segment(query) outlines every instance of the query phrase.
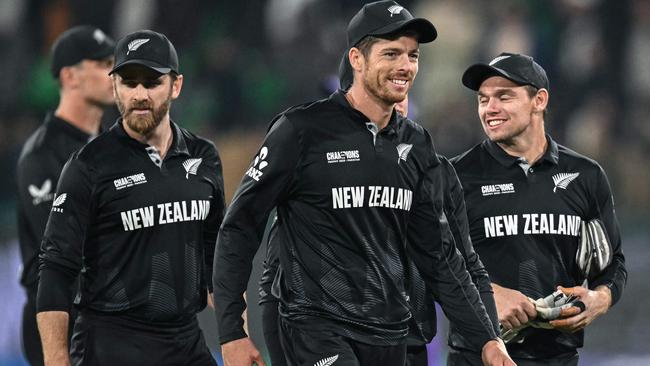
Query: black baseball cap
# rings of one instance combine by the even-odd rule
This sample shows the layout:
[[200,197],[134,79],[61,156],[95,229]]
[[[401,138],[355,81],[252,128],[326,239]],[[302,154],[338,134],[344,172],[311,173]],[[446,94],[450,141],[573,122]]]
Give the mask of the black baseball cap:
[[339,66],[338,70],[339,80],[340,89],[345,91],[349,90],[352,85],[353,81],[353,73],[351,65],[349,59],[348,53],[347,51],[343,53]]
[[100,60],[112,56],[116,43],[99,28],[87,25],[72,27],[62,33],[54,42],[51,49],[51,70],[53,77],[58,79],[60,71],[64,67],[74,65],[85,59],[94,60]]
[[177,53],[173,45],[165,35],[151,30],[141,30],[128,34],[119,40],[115,49],[115,65],[109,74],[113,73],[127,65],[136,64],[144,66],[162,74],[166,74],[170,72],[179,73],[179,63]]
[[538,89],[549,89],[549,82],[545,70],[531,57],[527,55],[508,53],[504,52],[495,58],[488,64],[475,64],[470,66],[464,73],[462,77],[462,83],[470,89],[478,91],[482,83],[488,78],[494,76],[500,76],[510,80],[519,85],[530,85]]
[[418,43],[426,43],[431,42],[437,38],[437,31],[431,22],[423,18],[414,18],[412,14],[406,9],[394,1],[384,1],[374,2],[364,5],[361,9],[351,20],[348,25],[347,32],[347,39],[349,48],[356,46],[365,36],[379,36],[391,34],[403,30],[413,30],[418,34]]

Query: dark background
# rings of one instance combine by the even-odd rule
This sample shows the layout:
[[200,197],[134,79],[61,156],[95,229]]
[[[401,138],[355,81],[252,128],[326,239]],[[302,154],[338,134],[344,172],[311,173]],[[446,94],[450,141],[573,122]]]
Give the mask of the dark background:
[[[262,138],[266,124],[274,115],[292,105],[325,96],[337,86],[336,72],[339,58],[345,47],[346,23],[365,1],[353,0],[258,0],[230,1],[186,0],[0,0],[0,134],[0,229],[0,365],[21,365],[19,323],[23,295],[18,285],[19,262],[15,226],[15,166],[23,141],[38,127],[47,111],[57,106],[58,90],[48,71],[49,46],[62,31],[76,24],[95,24],[115,38],[144,27],[165,33],[177,48],[185,81],[180,99],[173,105],[172,116],[176,122],[215,141],[223,158],[228,201]],[[550,112],[546,119],[546,129],[559,142],[599,161],[608,173],[616,199],[616,207],[622,229],[629,276],[628,286],[620,303],[588,329],[583,358],[585,365],[650,365],[649,322],[643,313],[650,299],[650,289],[645,280],[650,274],[648,245],[650,212],[650,172],[646,158],[650,149],[650,1],[646,0],[411,0],[399,2],[417,16],[429,18],[436,26],[440,37],[434,43],[421,46],[420,71],[411,95],[411,116],[433,133],[438,150],[449,157],[466,150],[484,137],[476,113],[475,95],[460,84],[461,73],[473,62],[488,61],[502,51],[530,53],[547,70],[550,81]],[[255,305],[257,291],[255,285],[249,289],[249,322],[253,337],[263,349],[258,333],[259,314]],[[209,312],[200,315],[209,345],[217,350],[214,318]],[[444,347],[438,343],[431,345],[432,365],[444,361]],[[104,119],[111,124],[117,115],[113,108]]]

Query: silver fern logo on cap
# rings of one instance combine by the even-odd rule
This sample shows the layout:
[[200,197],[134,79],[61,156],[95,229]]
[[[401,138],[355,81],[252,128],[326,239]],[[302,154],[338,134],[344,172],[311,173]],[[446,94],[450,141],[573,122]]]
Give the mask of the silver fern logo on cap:
[[136,51],[139,47],[148,42],[151,39],[137,39],[130,42],[129,43],[127,47],[128,48],[127,55],[132,51]]
[[551,178],[553,179],[555,186],[552,192],[556,192],[557,188],[566,189],[569,184],[578,177],[580,173],[558,173]]

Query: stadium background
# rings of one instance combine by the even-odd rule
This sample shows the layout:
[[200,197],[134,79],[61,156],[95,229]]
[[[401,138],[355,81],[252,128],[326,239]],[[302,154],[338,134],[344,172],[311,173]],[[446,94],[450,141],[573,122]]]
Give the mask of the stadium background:
[[[335,88],[338,60],[345,47],[345,24],[365,1],[353,0],[256,0],[234,1],[189,0],[0,0],[0,71],[0,170],[4,178],[0,182],[0,365],[21,365],[19,327],[23,295],[18,283],[19,262],[15,219],[15,165],[23,141],[41,122],[46,111],[56,106],[58,91],[48,71],[48,54],[51,43],[64,29],[77,24],[95,24],[117,39],[132,30],[148,28],[167,34],[178,50],[185,82],[181,97],[173,106],[172,117],[176,122],[215,141],[222,155],[228,201],[264,133],[266,123],[277,113],[292,105],[325,96]],[[629,273],[628,286],[620,303],[588,329],[583,359],[585,365],[650,365],[650,322],[645,313],[650,296],[647,279],[650,274],[650,253],[647,248],[650,231],[650,170],[646,159],[650,150],[650,0],[404,0],[400,2],[418,16],[430,19],[438,28],[439,38],[432,44],[422,46],[420,69],[412,94],[412,116],[432,132],[440,152],[452,157],[484,138],[477,118],[474,94],[460,85],[460,75],[471,62],[489,60],[501,51],[530,53],[547,69],[551,83],[550,113],[545,126],[556,140],[598,160],[608,172],[617,203]],[[256,303],[256,272],[249,290],[251,334],[263,350]],[[444,323],[430,348],[433,366],[444,362]],[[204,311],[200,317],[210,346],[216,351],[217,345],[213,314]],[[111,109],[104,120],[111,125],[118,112]]]

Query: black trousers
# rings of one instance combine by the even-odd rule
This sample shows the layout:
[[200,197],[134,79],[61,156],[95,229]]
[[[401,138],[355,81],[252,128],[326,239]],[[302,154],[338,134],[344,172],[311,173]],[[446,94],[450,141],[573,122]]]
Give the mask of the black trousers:
[[351,366],[404,365],[406,358],[406,345],[388,346],[378,346],[361,343],[328,331],[324,331],[316,329],[304,329],[293,327],[280,317],[281,334],[281,342],[289,366],[311,366],[315,365],[324,366],[334,365],[339,366]]
[[266,345],[273,366],[287,366],[287,362],[280,341],[280,335],[278,309],[278,301],[271,301],[269,302],[265,302],[260,305],[262,313],[262,320],[263,332]]
[[428,366],[428,362],[427,349],[425,344],[420,346],[407,346],[406,361],[405,366]]
[[172,366],[180,365],[217,366],[216,362],[212,357],[206,343],[202,332],[195,317],[188,324],[175,327],[163,327],[127,320],[120,316],[91,314],[87,312],[81,312],[77,318],[71,343],[71,365],[76,366],[102,366],[106,365],[131,366],[143,365]]

